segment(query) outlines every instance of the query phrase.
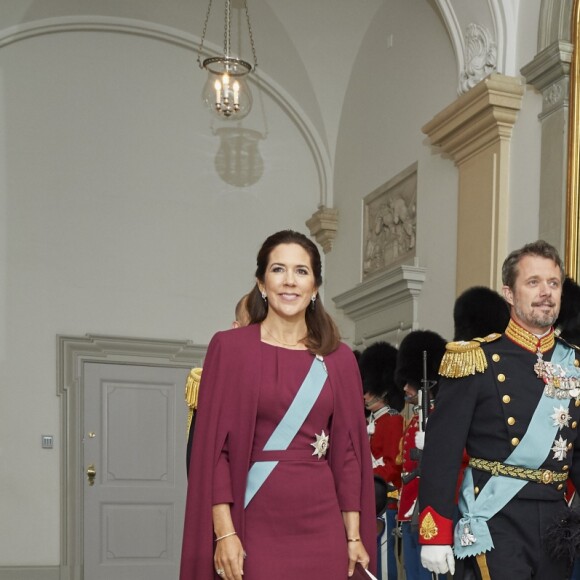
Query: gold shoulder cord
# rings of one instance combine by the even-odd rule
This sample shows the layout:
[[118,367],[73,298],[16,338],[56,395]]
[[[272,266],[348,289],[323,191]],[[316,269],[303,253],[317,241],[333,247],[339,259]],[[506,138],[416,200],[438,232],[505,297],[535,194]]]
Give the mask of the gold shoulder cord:
[[499,338],[502,335],[494,333],[489,335],[484,338],[476,338],[470,341],[459,341],[447,343],[445,352],[439,370],[439,375],[450,378],[459,378],[473,375],[477,372],[483,373],[487,367],[487,361],[483,350],[480,344],[491,342]]
[[201,378],[202,370],[201,368],[192,368],[187,378],[185,388],[185,400],[189,409],[187,425],[187,433],[189,436],[189,432],[194,414],[197,408],[199,392],[199,387]]

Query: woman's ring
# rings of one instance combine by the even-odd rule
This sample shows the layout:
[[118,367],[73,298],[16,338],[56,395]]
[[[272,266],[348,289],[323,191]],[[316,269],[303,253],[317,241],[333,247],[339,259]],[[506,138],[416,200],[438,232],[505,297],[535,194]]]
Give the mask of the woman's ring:
[[222,569],[216,569],[216,572],[218,576],[223,576],[225,573],[226,572]]

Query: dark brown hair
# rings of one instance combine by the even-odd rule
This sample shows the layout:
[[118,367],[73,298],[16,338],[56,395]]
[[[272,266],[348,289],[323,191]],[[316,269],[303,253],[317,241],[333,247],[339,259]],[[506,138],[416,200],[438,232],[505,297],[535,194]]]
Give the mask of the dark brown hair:
[[502,267],[502,280],[503,284],[513,290],[518,273],[518,268],[520,260],[525,256],[537,256],[552,260],[560,269],[561,273],[561,280],[563,284],[565,276],[563,263],[555,247],[543,240],[539,240],[529,243],[517,250],[512,251],[505,260]]
[[[268,237],[261,246],[257,256],[257,266],[255,274],[257,280],[263,284],[271,253],[276,247],[282,244],[296,244],[302,247],[309,255],[316,286],[319,290],[322,284],[322,270],[320,254],[315,244],[303,234],[292,230],[282,230]],[[325,310],[318,294],[314,308],[308,307],[305,313],[305,317],[308,333],[305,342],[306,347],[314,354],[327,355],[338,348],[340,341],[340,335],[337,327],[329,314]],[[247,306],[250,317],[251,323],[260,323],[265,319],[268,311],[268,303],[262,298],[257,282],[248,297]]]

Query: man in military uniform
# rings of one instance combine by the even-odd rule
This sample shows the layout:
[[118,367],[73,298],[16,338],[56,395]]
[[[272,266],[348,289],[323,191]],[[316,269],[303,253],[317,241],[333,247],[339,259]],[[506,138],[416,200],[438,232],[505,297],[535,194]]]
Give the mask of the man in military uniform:
[[[422,475],[419,499],[421,508],[420,525],[421,558],[424,566],[437,573],[454,572],[455,556],[458,560],[457,578],[472,578],[498,580],[565,579],[570,562],[567,557],[547,553],[544,546],[545,535],[552,523],[561,520],[567,477],[580,484],[580,460],[573,460],[580,446],[576,444],[580,411],[580,375],[574,349],[555,337],[553,326],[559,312],[564,275],[562,263],[555,248],[543,241],[537,241],[511,253],[504,262],[502,272],[504,297],[510,307],[511,318],[504,333],[449,344],[440,369],[441,376],[437,405],[428,422],[422,461]],[[465,472],[459,504],[460,518],[453,532],[453,518],[455,487],[464,447],[470,458],[469,468]]]

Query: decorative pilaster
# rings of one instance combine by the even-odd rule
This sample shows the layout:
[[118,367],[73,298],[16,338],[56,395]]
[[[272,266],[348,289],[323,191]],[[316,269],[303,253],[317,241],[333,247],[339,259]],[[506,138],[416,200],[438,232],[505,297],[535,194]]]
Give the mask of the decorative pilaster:
[[484,285],[497,289],[501,284],[501,264],[507,253],[507,243],[509,187],[509,155],[511,135],[521,105],[524,89],[519,79],[494,73],[480,82],[433,118],[422,129],[430,138],[432,145],[437,146],[452,157],[459,170],[457,261],[456,290],[458,294],[472,285]]
[[310,233],[322,247],[325,254],[330,252],[338,229],[338,210],[333,208],[328,208],[322,205],[312,216],[310,219],[305,222],[310,231]]
[[528,82],[542,93],[542,111],[539,117],[541,124],[541,156],[539,236],[555,245],[563,255],[565,247],[566,217],[567,159],[570,71],[573,49],[573,44],[562,39],[554,42],[538,53],[532,61],[520,70]]

